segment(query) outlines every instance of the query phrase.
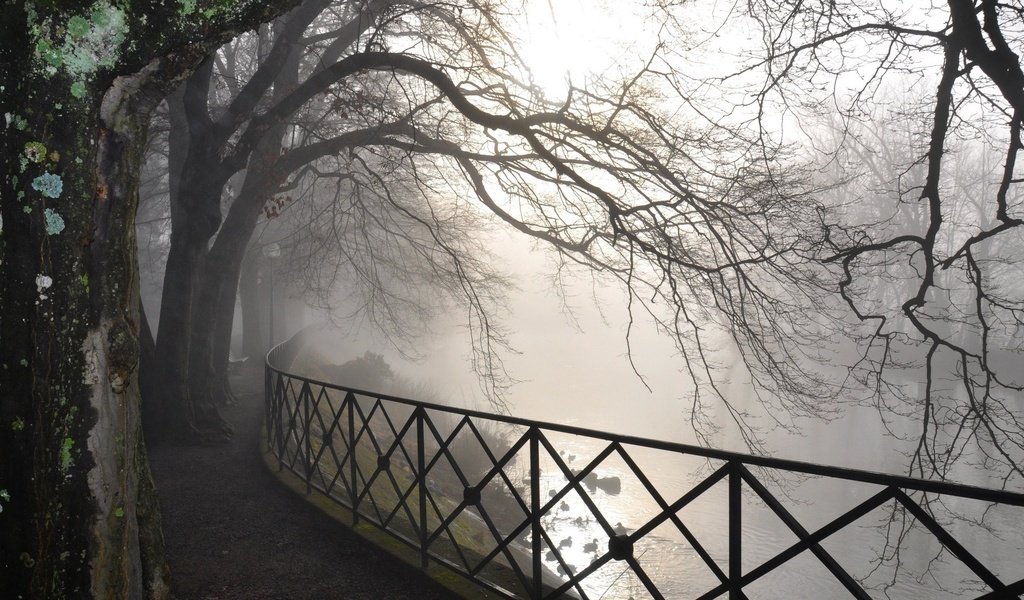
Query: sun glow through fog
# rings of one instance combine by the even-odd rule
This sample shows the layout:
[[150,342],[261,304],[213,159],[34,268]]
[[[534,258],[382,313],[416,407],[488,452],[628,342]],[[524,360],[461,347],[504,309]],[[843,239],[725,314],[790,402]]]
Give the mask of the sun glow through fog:
[[618,74],[636,68],[636,63],[643,53],[650,50],[654,36],[645,31],[643,20],[629,3],[598,0],[528,0],[524,2],[524,13],[517,25],[520,30],[522,57],[530,71],[534,82],[549,99],[564,97],[571,83],[580,88],[595,77]]

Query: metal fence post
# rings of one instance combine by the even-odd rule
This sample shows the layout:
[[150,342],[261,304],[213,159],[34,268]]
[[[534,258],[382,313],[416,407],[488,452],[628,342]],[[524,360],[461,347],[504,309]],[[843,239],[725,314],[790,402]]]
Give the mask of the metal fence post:
[[271,377],[270,384],[274,407],[273,434],[276,438],[275,451],[278,461],[278,472],[282,472],[284,465],[285,443],[284,438],[283,425],[281,421],[283,405],[283,387],[281,384],[281,375],[275,372]]
[[304,418],[305,456],[306,494],[311,494],[312,460],[311,429],[312,416],[311,411],[311,390],[308,382],[304,382],[300,394],[300,398],[303,404]]
[[428,536],[426,478],[425,470],[426,466],[424,428],[425,411],[423,407],[417,407],[416,411],[417,425],[417,470],[419,498],[420,537],[421,567],[426,569],[428,562],[427,540]]
[[743,596],[739,582],[742,575],[742,546],[741,515],[742,501],[741,488],[740,463],[730,460],[729,481],[729,579],[729,600],[740,600]]
[[541,500],[540,495],[539,435],[539,430],[535,427],[530,427],[530,475],[531,497],[531,524],[533,592],[532,597],[536,600],[541,599],[543,590],[541,530],[540,513]]
[[274,399],[271,394],[271,369],[268,363],[264,364],[264,388],[265,410],[265,422],[267,441],[267,449],[273,451],[272,442],[273,423],[272,418],[273,412],[272,407]]
[[357,525],[359,520],[358,507],[357,476],[357,469],[355,429],[354,420],[356,397],[351,391],[346,394],[345,402],[348,406],[348,442],[349,456],[350,478],[350,487],[352,518],[353,525]]

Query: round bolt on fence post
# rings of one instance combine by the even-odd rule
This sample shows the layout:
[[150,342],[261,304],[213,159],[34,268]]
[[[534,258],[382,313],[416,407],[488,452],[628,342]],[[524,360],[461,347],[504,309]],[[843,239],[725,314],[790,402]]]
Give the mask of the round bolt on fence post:
[[627,535],[614,535],[609,538],[608,545],[608,554],[615,560],[626,560],[633,557],[633,543]]

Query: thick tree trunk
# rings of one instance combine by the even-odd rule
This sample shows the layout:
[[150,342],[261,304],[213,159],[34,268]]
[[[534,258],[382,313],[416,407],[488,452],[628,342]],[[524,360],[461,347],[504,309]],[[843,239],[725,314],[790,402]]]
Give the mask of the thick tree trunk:
[[[267,178],[261,174],[254,173],[247,176],[239,196],[232,205],[213,246],[207,256],[192,326],[190,365],[191,374],[190,391],[193,396],[217,404],[231,401],[230,390],[226,391],[228,356],[235,301],[243,260],[262,207],[266,200]],[[277,155],[279,144],[270,143],[267,151]]]
[[[189,384],[193,402],[202,401],[213,405],[230,404],[233,400],[228,383],[227,367],[228,363],[226,354],[229,350],[232,318],[239,270],[230,263],[217,259],[211,252],[204,270],[190,342],[189,369],[192,375]],[[224,358],[217,355],[217,350],[225,352]]]
[[159,74],[149,67],[136,76],[118,78],[103,99],[87,91],[71,93],[67,80],[56,85],[44,75],[23,77],[23,106],[10,97],[7,104],[22,126],[5,131],[4,181],[18,182],[14,189],[4,184],[1,206],[3,225],[0,259],[0,331],[4,332],[0,349],[0,491],[0,598],[166,598],[169,592],[155,497],[142,442],[136,369],[139,357],[139,297],[133,221],[138,198],[138,174],[149,113],[160,96],[144,91]]
[[157,342],[157,352],[161,365],[158,379],[162,397],[158,401],[160,420],[164,425],[165,433],[180,440],[205,443],[221,441],[230,437],[231,429],[219,414],[216,401],[205,394],[192,394],[196,387],[208,374],[202,370],[192,368],[200,358],[194,355],[202,350],[194,347],[190,335],[194,328],[206,320],[203,316],[208,310],[202,301],[193,298],[198,286],[206,252],[206,243],[190,235],[187,218],[181,227],[175,226],[165,275],[163,296]]
[[[250,156],[245,179],[220,228],[212,247],[205,257],[205,263],[194,306],[195,310],[191,326],[189,365],[189,388],[193,403],[216,405],[231,402],[227,371],[231,329],[242,263],[263,206],[281,182],[273,176],[273,165],[280,158],[285,127],[283,123],[270,129]],[[297,85],[300,51],[292,50],[274,81],[272,101],[277,103]]]
[[235,397],[231,388],[229,375],[232,338],[234,327],[235,308],[237,295],[239,272],[236,271],[233,277],[233,283],[221,287],[220,293],[215,306],[216,316],[213,335],[213,369],[225,403],[234,403]]
[[232,430],[216,409],[219,402],[208,394],[208,370],[193,367],[204,362],[208,354],[200,347],[200,356],[193,356],[193,333],[210,306],[200,299],[202,274],[208,252],[209,241],[220,225],[220,191],[230,175],[226,170],[209,167],[217,163],[216,148],[207,143],[204,122],[198,115],[204,115],[212,61],[208,60],[170,101],[171,129],[169,166],[172,173],[170,195],[172,228],[169,253],[165,272],[157,337],[157,355],[161,358],[157,381],[161,396],[155,403],[159,422],[164,423],[164,433],[177,439],[204,443],[217,442],[230,438]]
[[[137,366],[139,358],[139,296],[134,222],[145,132],[152,109],[177,81],[231,34],[275,17],[295,0],[244,2],[200,2],[184,11],[178,3],[4,2],[0,22],[0,110],[5,116],[0,167],[0,463],[0,597],[33,600],[88,599],[162,599],[170,597],[157,504],[142,441]],[[68,31],[73,17],[86,27]]]

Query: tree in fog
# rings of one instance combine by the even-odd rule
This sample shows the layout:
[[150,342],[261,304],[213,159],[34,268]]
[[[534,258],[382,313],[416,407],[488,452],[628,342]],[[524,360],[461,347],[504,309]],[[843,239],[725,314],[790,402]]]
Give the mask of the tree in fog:
[[[369,142],[400,120],[412,118],[416,107],[381,96],[370,98],[357,86],[339,84],[340,77],[322,77],[323,70],[360,47],[393,33],[426,37],[437,22],[456,19],[445,6],[424,6],[407,16],[405,4],[390,2],[340,3],[327,10],[328,2],[311,2],[275,24],[273,34],[234,43],[189,79],[170,101],[171,235],[156,349],[163,359],[152,389],[161,391],[153,405],[163,409],[163,421],[179,432],[210,438],[226,433],[215,409],[227,391],[226,371],[235,297],[245,251],[264,208],[287,196],[285,188],[303,183],[287,180],[291,174],[327,152],[339,153]],[[464,44],[481,31],[456,27],[448,32],[457,44]],[[319,141],[320,145],[301,159],[284,151]],[[244,168],[246,173],[236,193],[225,191],[229,179]],[[294,102],[296,86],[303,77],[306,82],[302,101]],[[229,203],[222,217],[222,195]],[[270,48],[261,56],[253,56],[262,48]],[[409,26],[412,20],[423,32]]]
[[[743,79],[751,96],[731,106],[772,139],[806,135],[785,126],[811,122],[824,112],[839,135],[817,137],[812,124],[805,127],[819,162],[833,161],[849,165],[846,174],[863,174],[836,189],[847,189],[846,208],[822,213],[827,241],[817,255],[833,273],[833,285],[859,326],[850,328],[859,358],[849,362],[844,394],[867,390],[868,399],[884,413],[912,414],[920,424],[912,467],[917,474],[945,476],[961,457],[1020,482],[1024,443],[1021,400],[1024,382],[1019,373],[1024,295],[1019,282],[1022,214],[1019,165],[1021,119],[1024,115],[1024,77],[1018,56],[1023,38],[1021,10],[996,2],[951,0],[946,5],[906,5],[894,10],[880,3],[797,3],[762,1],[748,4],[751,28],[763,41],[732,75],[713,81],[720,86]],[[900,100],[890,96],[893,89],[914,89]],[[872,187],[862,186],[864,176],[873,179]]]
[[[178,130],[191,136],[180,170],[175,165],[174,118],[171,125],[171,173],[183,173],[177,192],[172,188],[172,235],[157,344],[171,381],[160,386],[180,421],[202,436],[219,432],[211,355],[223,366],[242,254],[263,208],[278,186],[318,158],[345,152],[370,185],[389,186],[361,152],[379,155],[416,175],[419,196],[428,203],[430,177],[458,178],[476,200],[517,230],[555,246],[564,259],[617,275],[630,293],[633,308],[648,310],[676,340],[690,374],[717,395],[714,352],[696,338],[711,321],[728,322],[762,388],[772,390],[765,399],[799,413],[816,413],[817,382],[784,355],[795,347],[789,323],[813,297],[803,291],[802,256],[815,240],[804,237],[815,214],[801,185],[798,167],[778,150],[770,167],[792,163],[785,178],[774,173],[737,132],[715,123],[688,124],[660,112],[659,104],[670,102],[650,67],[626,79],[598,82],[557,102],[542,98],[518,60],[508,18],[495,6],[469,4],[463,7],[385,3],[334,4],[324,23],[313,19],[321,4],[308,4],[286,20],[265,58],[245,83],[224,84],[225,99],[215,106],[213,59],[179,91],[183,106]],[[441,244],[448,222],[418,218],[449,265],[445,270],[470,307],[481,371],[493,383],[501,368],[493,350],[497,329],[478,288],[483,280],[470,273],[473,255]],[[221,222],[221,197],[228,178],[248,163],[245,182]],[[701,432],[711,427],[699,396],[692,412]],[[368,189],[366,181],[349,186],[350,194]],[[731,414],[748,433],[741,410]]]

